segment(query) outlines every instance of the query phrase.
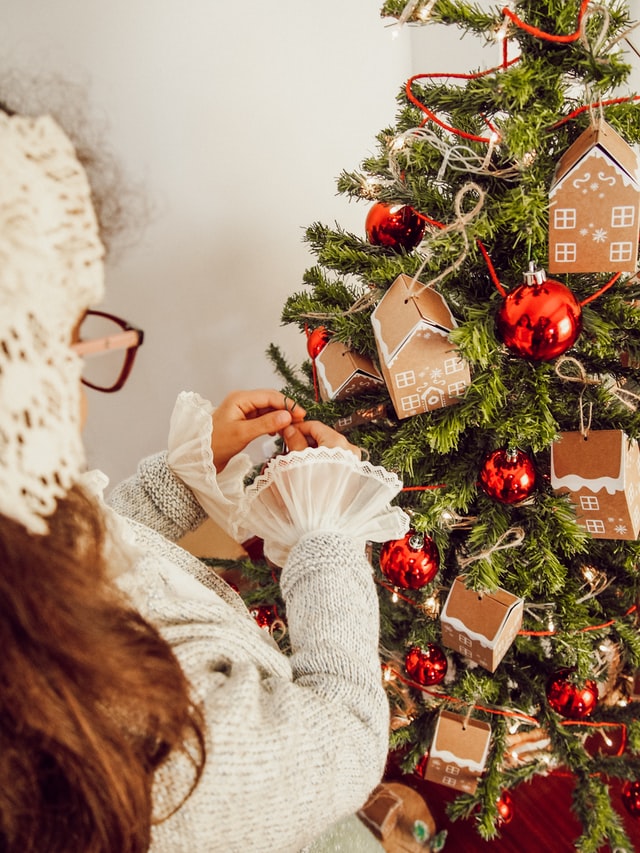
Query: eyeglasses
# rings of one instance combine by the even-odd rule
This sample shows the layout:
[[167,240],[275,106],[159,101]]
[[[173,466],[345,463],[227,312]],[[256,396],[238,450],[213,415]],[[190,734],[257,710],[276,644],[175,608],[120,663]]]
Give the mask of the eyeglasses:
[[79,340],[72,344],[72,349],[85,359],[82,380],[83,384],[96,390],[109,393],[117,391],[123,387],[131,371],[137,350],[143,344],[144,332],[115,316],[104,312],[88,310],[79,327]]

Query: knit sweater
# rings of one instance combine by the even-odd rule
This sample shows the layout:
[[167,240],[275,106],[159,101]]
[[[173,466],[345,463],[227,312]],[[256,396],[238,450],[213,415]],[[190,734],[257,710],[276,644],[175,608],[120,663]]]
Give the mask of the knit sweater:
[[203,774],[193,792],[172,815],[163,820],[182,800],[192,780],[192,770],[186,758],[173,754],[157,773],[154,788],[154,812],[159,821],[153,828],[151,853],[298,853],[337,821],[357,811],[382,775],[387,749],[388,705],[382,684],[378,654],[378,605],[370,568],[361,548],[346,536],[328,532],[306,534],[291,551],[280,578],[292,653],[284,656],[266,630],[259,628],[238,595],[222,579],[174,542],[203,521],[204,512],[187,487],[168,469],[165,453],[143,460],[136,475],[113,490],[110,500],[111,507],[129,520],[127,526],[136,556],[130,569],[116,579],[141,614],[158,628],[175,653],[204,712],[207,756]]

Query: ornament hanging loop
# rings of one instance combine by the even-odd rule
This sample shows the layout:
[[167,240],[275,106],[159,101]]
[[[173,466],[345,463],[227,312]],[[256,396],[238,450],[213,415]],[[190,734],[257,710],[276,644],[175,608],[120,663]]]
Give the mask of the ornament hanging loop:
[[[570,356],[564,356],[557,360],[555,368],[557,376],[565,381],[581,383],[582,387],[578,401],[580,425],[580,433],[586,441],[588,434],[591,428],[593,407],[593,402],[589,403],[588,419],[585,425],[584,408],[584,394],[588,385],[600,385],[599,380],[588,379],[584,366],[576,359]],[[577,373],[567,372],[567,367],[569,371],[573,370]]]
[[[431,287],[448,276],[460,267],[468,255],[469,247],[469,241],[466,231],[466,227],[469,223],[480,211],[484,204],[486,193],[476,182],[466,182],[455,196],[454,205],[456,216],[454,222],[439,231],[437,236],[453,231],[460,232],[464,245],[461,255],[439,275],[427,282],[424,286]],[[429,254],[425,254],[424,260],[414,275],[409,289],[408,298],[412,296],[416,285],[421,274],[429,259]],[[470,193],[477,193],[478,199],[474,207],[465,214],[462,209],[462,203],[465,196]]]
[[510,528],[501,535],[494,545],[482,551],[468,557],[459,559],[458,561],[461,568],[465,568],[472,563],[478,560],[487,559],[495,552],[512,547],[518,547],[524,542],[525,536],[525,532],[523,528],[519,526],[515,526]]
[[[606,60],[598,56],[605,42],[610,23],[610,15],[608,9],[604,5],[597,3],[589,3],[580,21],[579,28],[579,41],[587,52],[598,62],[606,62]],[[592,45],[589,41],[586,29],[589,19],[597,15],[601,15],[602,23],[600,31]]]

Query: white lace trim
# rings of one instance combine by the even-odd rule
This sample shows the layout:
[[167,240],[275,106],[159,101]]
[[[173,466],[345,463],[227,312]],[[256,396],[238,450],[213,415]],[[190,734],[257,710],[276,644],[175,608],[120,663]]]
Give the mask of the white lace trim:
[[265,469],[247,489],[239,509],[239,522],[264,540],[264,554],[278,565],[283,566],[292,547],[305,535],[321,531],[330,531],[348,536],[357,542],[375,541],[380,542],[403,537],[409,528],[409,517],[398,507],[391,507],[390,502],[402,488],[402,482],[394,473],[365,461],[359,461],[353,453],[339,448],[320,447],[297,451],[273,458]]
[[87,179],[71,143],[51,117],[10,117],[0,111],[0,364],[0,512],[22,523],[31,533],[45,533],[48,528],[45,520],[84,468],[84,453],[80,435],[80,358],[70,351],[71,331],[85,309],[101,299],[103,291],[103,251]]
[[213,405],[195,392],[181,392],[178,397],[170,421],[167,462],[170,468],[190,489],[208,516],[227,532],[237,537],[237,541],[243,541],[250,535],[250,531],[241,530],[237,523],[237,508],[244,492],[244,481],[252,466],[250,457],[243,453],[232,458],[220,474],[216,473],[211,445]]

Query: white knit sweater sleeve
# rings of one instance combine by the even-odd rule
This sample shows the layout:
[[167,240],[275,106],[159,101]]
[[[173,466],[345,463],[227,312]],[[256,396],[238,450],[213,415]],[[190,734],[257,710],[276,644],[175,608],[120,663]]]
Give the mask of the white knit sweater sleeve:
[[137,473],[114,487],[108,499],[109,505],[123,516],[141,523],[162,534],[172,541],[177,541],[186,533],[197,528],[206,518],[206,513],[190,490],[179,477],[174,474],[167,464],[167,452],[161,452],[143,459],[138,466]]
[[[348,537],[327,533],[305,536],[292,550],[280,577],[293,653],[288,659],[269,643],[270,638],[249,619],[244,621],[235,614],[224,625],[187,623],[181,619],[158,618],[156,599],[156,622],[173,647],[205,710],[208,757],[203,775],[195,791],[174,816],[155,827],[152,853],[191,853],[195,850],[225,853],[297,853],[340,818],[355,813],[381,778],[387,752],[388,710],[378,655],[378,607],[371,569],[360,548]],[[156,803],[159,814],[174,805],[186,768],[174,757],[157,776]]]

